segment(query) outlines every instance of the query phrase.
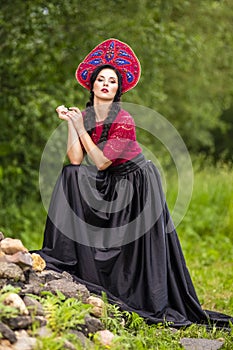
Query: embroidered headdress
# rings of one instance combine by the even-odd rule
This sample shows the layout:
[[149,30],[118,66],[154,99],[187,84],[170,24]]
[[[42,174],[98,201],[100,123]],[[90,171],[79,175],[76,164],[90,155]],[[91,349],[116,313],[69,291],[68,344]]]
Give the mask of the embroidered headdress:
[[119,71],[122,76],[122,94],[133,88],[137,83],[140,77],[141,70],[140,63],[132,49],[126,44],[116,39],[112,38],[101,43],[92,50],[79,65],[76,71],[76,78],[81,85],[86,89],[90,90],[90,77],[94,70],[99,66],[107,64],[111,65]]

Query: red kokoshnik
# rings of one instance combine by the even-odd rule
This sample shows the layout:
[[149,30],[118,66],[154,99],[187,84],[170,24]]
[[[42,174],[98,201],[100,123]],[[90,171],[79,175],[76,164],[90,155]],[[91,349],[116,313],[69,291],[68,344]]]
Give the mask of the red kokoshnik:
[[76,78],[81,85],[85,88],[90,90],[90,79],[91,75],[95,69],[99,66],[103,65],[108,64],[112,66],[118,70],[122,76],[122,93],[124,93],[131,89],[138,83],[140,76],[141,70],[140,63],[138,59],[132,49],[126,44],[116,39],[112,38],[101,43],[92,50],[79,65],[76,71]]

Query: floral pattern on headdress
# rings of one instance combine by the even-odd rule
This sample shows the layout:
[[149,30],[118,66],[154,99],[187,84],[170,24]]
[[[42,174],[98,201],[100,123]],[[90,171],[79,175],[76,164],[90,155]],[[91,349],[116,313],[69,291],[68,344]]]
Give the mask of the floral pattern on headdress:
[[101,43],[92,50],[79,65],[76,71],[76,78],[81,85],[86,89],[90,90],[90,79],[91,75],[95,69],[99,66],[107,64],[111,65],[119,71],[122,77],[122,93],[124,93],[131,89],[138,83],[140,76],[141,70],[140,63],[138,59],[132,49],[126,44],[116,39],[112,38]]

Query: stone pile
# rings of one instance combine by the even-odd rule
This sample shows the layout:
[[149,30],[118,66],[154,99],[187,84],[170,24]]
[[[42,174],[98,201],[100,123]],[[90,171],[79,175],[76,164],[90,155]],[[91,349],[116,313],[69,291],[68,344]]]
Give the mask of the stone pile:
[[[66,298],[76,298],[85,303],[93,305],[90,312],[85,318],[85,324],[78,330],[72,330],[72,334],[75,334],[84,346],[92,347],[92,341],[88,338],[88,334],[95,334],[101,344],[106,346],[110,346],[114,335],[105,328],[99,318],[103,315],[104,305],[103,300],[95,296],[91,296],[88,290],[84,285],[74,282],[73,277],[67,272],[60,273],[50,270],[45,270],[46,266],[45,262],[38,254],[30,253],[18,239],[6,238],[0,231],[0,289],[10,285],[13,287],[19,287],[19,293],[9,292],[4,294],[4,299],[0,296],[0,309],[2,304],[14,308],[11,310],[17,310],[17,314],[5,315],[0,311],[0,350],[33,350],[37,345],[38,337],[51,335],[51,331],[46,327],[47,321],[45,312],[41,303],[29,295],[41,296],[41,292],[46,291],[51,291],[54,295],[58,291],[62,292]],[[35,334],[31,332],[32,324],[36,321],[40,325]],[[75,350],[73,344],[67,341],[64,345],[64,349]]]
[[[80,329],[73,329],[69,331],[78,338],[84,348],[89,349],[95,348],[95,344],[90,339],[88,335],[92,334],[94,339],[107,348],[111,348],[113,342],[114,334],[105,329],[100,319],[103,315],[105,306],[103,300],[96,296],[92,296],[84,285],[75,282],[70,274],[66,272],[60,273],[50,270],[46,270],[46,263],[38,254],[30,253],[23,245],[21,241],[17,239],[7,238],[0,232],[0,289],[8,287],[9,292],[2,294],[0,291],[0,350],[32,350],[38,347],[38,339],[42,337],[49,337],[52,333],[50,329],[46,327],[47,323],[46,314],[41,303],[30,295],[41,296],[43,291],[48,291],[55,294],[59,291],[67,298],[76,298],[86,304],[91,304],[90,313],[85,316],[85,322]],[[221,348],[224,344],[224,339],[213,340],[203,339],[184,338],[180,340],[181,346],[186,350],[216,350]],[[4,315],[1,309],[3,305],[13,307],[11,310],[17,310],[17,314],[10,314]],[[76,349],[71,342],[65,341],[64,346],[64,350],[74,350]],[[19,287],[19,293],[10,292],[10,286],[15,287]],[[31,331],[34,321],[40,326],[34,332]]]

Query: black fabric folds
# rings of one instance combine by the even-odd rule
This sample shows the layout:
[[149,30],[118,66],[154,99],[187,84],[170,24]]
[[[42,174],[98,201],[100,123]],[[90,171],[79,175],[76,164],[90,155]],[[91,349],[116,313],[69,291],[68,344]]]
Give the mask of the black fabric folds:
[[109,302],[118,303],[122,309],[136,312],[146,319],[147,323],[171,322],[173,327],[187,326],[193,323],[210,325],[214,324],[219,327],[229,327],[229,321],[233,322],[233,318],[220,313],[202,310],[187,268],[177,234],[173,226],[162,190],[160,176],[157,169],[153,163],[144,159],[143,155],[139,155],[134,159],[116,167],[111,167],[104,171],[97,171],[94,166],[76,165],[69,165],[64,167],[62,173],[58,179],[52,196],[45,229],[43,246],[41,250],[37,251],[46,261],[47,267],[59,271],[67,271],[73,275],[76,281],[85,284],[90,291],[99,294],[103,291],[107,294]]

